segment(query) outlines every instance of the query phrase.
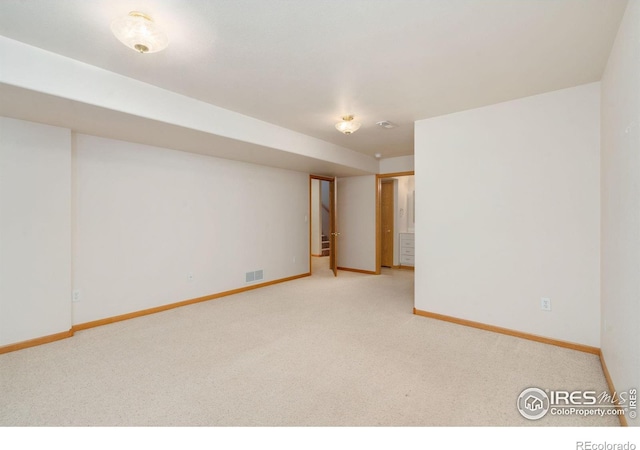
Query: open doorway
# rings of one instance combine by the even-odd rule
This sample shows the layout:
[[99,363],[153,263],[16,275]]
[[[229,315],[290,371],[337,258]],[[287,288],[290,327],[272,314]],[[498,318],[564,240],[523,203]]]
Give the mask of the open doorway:
[[397,184],[397,180],[392,178],[386,178],[381,180],[380,210],[381,212],[381,234],[380,238],[381,252],[381,267],[394,267],[395,233],[396,200]]
[[415,190],[414,172],[403,172],[377,175],[376,208],[376,273],[381,273],[382,267],[413,270],[415,266],[414,252],[415,244],[415,210],[414,206]]
[[335,206],[336,194],[335,179],[321,176],[310,175],[310,269],[311,273],[319,270],[324,271],[328,270],[332,271],[334,276],[337,276],[337,237],[339,233],[336,232],[336,210]]

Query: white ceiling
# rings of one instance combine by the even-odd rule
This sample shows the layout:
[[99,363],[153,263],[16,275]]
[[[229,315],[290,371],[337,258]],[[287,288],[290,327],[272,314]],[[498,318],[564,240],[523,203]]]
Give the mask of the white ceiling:
[[[370,155],[380,152],[385,157],[413,154],[413,121],[595,81],[600,79],[627,0],[187,0],[1,0],[0,5],[0,35],[56,53]],[[170,45],[163,53],[140,55],[120,44],[109,30],[110,21],[135,9],[149,14],[169,33]],[[354,114],[363,125],[357,133],[346,137],[333,128],[343,114]],[[374,124],[383,119],[400,125],[396,129],[384,130]]]

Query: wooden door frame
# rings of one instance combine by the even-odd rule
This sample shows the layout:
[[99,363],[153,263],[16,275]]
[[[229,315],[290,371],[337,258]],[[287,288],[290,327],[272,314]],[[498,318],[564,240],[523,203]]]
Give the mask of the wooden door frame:
[[[309,220],[309,273],[312,274],[312,209],[311,211],[312,203],[312,180],[314,179],[322,181],[326,181],[331,183],[335,183],[337,177],[329,177],[317,175],[310,174],[309,177],[309,207],[308,205],[309,212],[308,216]],[[333,252],[333,248],[331,248],[329,252]]]
[[382,179],[387,178],[391,178],[403,176],[410,176],[415,175],[415,171],[408,171],[402,172],[380,174],[376,174],[376,269],[375,274],[381,274],[381,268],[382,250],[381,241],[382,237],[381,232],[381,191]]

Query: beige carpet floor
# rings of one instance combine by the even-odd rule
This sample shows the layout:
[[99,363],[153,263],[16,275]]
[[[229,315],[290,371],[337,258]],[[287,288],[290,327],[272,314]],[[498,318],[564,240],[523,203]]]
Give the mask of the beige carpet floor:
[[69,339],[0,356],[0,426],[489,426],[618,426],[617,417],[547,416],[536,422],[522,418],[515,407],[518,395],[526,387],[606,390],[606,383],[597,356],[412,315],[414,272],[388,269],[380,276],[341,272],[335,280],[326,266],[327,258],[314,258],[314,276],[241,294],[79,332]]

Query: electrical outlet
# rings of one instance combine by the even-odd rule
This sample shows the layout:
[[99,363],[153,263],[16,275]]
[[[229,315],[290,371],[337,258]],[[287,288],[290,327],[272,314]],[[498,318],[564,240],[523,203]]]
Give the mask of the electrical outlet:
[[74,290],[72,294],[72,301],[75,302],[79,302],[80,300],[80,290]]
[[545,311],[551,311],[551,302],[550,298],[541,298],[541,309]]
[[193,281],[194,277],[193,273],[189,272],[187,277],[188,279],[188,281]]

